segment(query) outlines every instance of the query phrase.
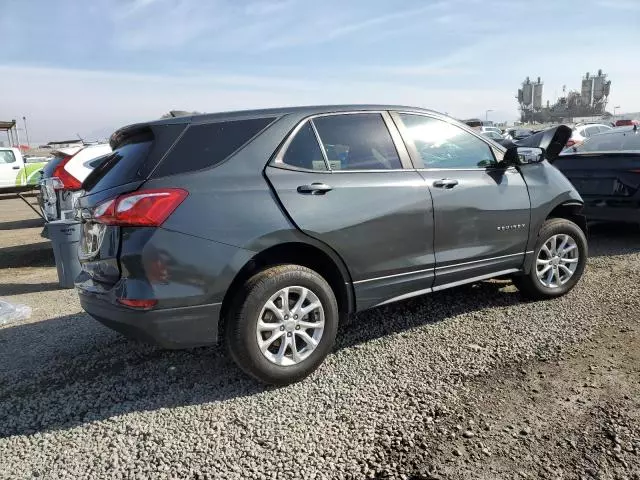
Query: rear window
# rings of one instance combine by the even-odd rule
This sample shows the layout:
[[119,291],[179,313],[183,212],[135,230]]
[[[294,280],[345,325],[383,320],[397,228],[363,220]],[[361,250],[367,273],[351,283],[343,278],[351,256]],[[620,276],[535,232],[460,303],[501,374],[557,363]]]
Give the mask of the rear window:
[[196,125],[191,125],[185,132],[178,142],[153,173],[153,177],[159,177],[200,170],[214,166],[222,162],[233,154],[276,119],[273,117],[221,122]]
[[99,191],[115,187],[129,182],[135,179],[138,170],[148,155],[153,142],[153,134],[148,130],[144,130],[128,137],[109,155],[105,158],[103,163],[97,168],[92,171],[83,184],[83,190]]

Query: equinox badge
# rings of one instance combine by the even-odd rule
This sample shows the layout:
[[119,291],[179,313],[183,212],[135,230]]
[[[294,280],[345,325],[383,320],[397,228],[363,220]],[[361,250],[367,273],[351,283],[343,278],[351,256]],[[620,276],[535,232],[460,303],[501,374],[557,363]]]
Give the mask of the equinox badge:
[[499,231],[505,231],[522,229],[526,227],[526,224],[516,224],[512,225],[498,226],[497,229]]

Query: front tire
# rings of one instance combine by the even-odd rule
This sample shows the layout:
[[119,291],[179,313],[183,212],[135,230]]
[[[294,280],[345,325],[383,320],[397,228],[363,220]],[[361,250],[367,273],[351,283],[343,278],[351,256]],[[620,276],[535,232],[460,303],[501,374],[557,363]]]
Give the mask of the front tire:
[[513,277],[513,283],[525,297],[538,300],[558,297],[566,294],[575,286],[580,279],[585,269],[588,251],[586,238],[584,232],[574,223],[569,220],[561,218],[554,218],[546,221],[539,232],[538,239],[534,248],[533,262],[527,275]]
[[227,348],[232,358],[243,371],[263,383],[277,385],[285,385],[299,381],[314,372],[327,356],[335,342],[339,316],[336,298],[329,284],[316,271],[297,265],[281,265],[264,270],[247,281],[236,298],[235,306],[230,313],[225,333]]

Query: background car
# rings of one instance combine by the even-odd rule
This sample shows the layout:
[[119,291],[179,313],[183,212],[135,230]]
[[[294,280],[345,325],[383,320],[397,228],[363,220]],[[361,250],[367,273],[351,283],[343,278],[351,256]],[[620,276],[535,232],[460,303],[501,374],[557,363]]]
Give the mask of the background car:
[[571,138],[567,141],[567,147],[582,143],[585,139],[597,134],[602,133],[608,131],[613,128],[605,124],[593,123],[594,124],[588,123],[590,124],[579,124],[574,127]]
[[33,157],[23,156],[20,148],[10,147],[0,147],[0,193],[6,193],[19,191],[25,188],[36,187],[43,168],[48,160],[44,157]]
[[39,201],[41,209],[46,221],[52,221],[73,218],[73,202],[81,193],[81,185],[91,172],[100,162],[103,156],[111,152],[110,144],[97,144],[80,147],[71,147],[54,151],[55,157],[44,169],[40,183],[40,190]]
[[625,126],[629,126],[640,125],[640,121],[633,119],[620,119],[615,122],[615,126],[618,127]]
[[513,141],[521,140],[530,136],[536,132],[534,130],[522,128],[512,128],[507,130],[505,134],[504,133],[504,138],[508,140],[515,140]]
[[554,162],[554,166],[564,173],[577,189],[585,201],[584,212],[588,219],[636,223],[640,223],[640,132],[637,126],[616,128],[588,138],[581,144],[565,149]]
[[493,130],[489,130],[482,132],[482,134],[487,137],[497,141],[504,140],[504,136],[500,133]]

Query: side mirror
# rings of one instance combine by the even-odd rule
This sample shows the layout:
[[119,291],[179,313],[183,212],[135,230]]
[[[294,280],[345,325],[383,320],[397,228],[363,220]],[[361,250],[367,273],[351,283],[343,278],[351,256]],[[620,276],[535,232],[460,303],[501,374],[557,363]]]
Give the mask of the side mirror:
[[502,162],[506,167],[523,165],[542,162],[545,158],[545,153],[544,149],[535,147],[528,147],[515,146],[508,148],[504,156]]

